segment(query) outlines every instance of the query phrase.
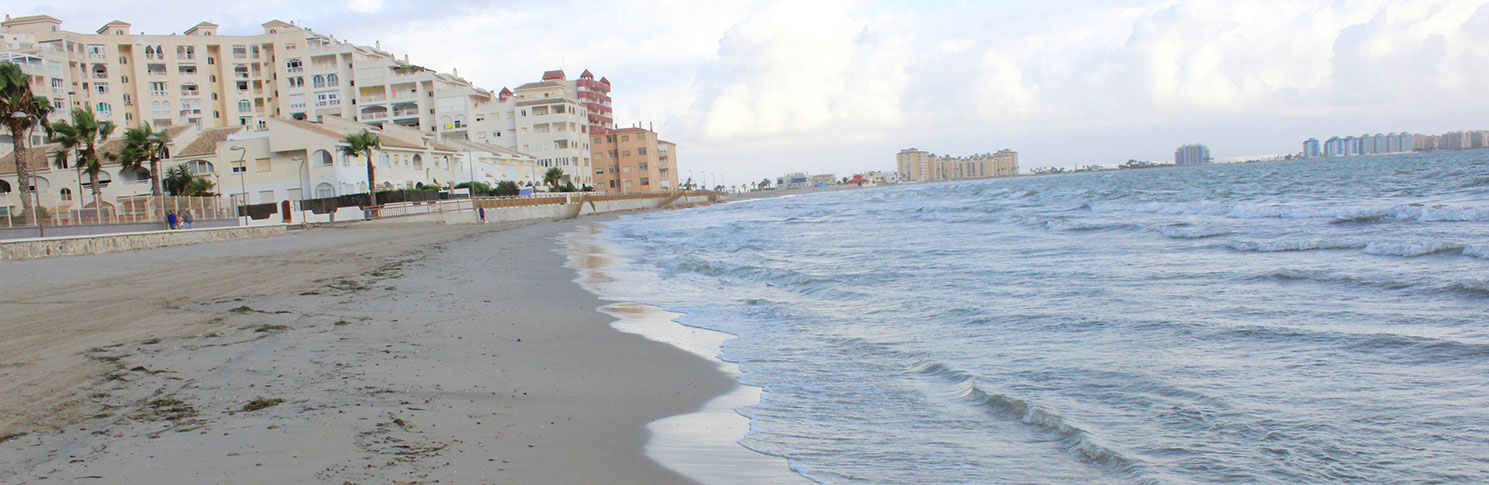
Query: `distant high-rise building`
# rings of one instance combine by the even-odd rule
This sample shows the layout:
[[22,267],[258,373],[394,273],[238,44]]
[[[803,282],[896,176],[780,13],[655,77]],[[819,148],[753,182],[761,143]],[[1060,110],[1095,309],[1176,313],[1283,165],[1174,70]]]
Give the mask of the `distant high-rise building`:
[[1207,146],[1200,144],[1190,144],[1179,147],[1175,153],[1175,165],[1192,165],[1209,163],[1213,161],[1210,150]]
[[1315,138],[1310,138],[1303,143],[1302,156],[1306,158],[1319,158],[1322,154],[1319,140]]

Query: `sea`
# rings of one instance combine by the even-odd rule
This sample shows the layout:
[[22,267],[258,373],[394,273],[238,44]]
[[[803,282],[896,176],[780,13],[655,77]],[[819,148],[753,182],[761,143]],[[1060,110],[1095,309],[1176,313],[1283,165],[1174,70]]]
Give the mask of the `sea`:
[[1489,151],[1463,152],[1186,167],[890,186],[734,202],[686,210],[635,213],[607,223],[598,236],[622,262],[607,297],[675,311],[677,324],[731,334],[717,352],[760,397],[732,408],[748,421],[747,431],[729,439],[753,452],[781,459],[790,472],[820,483],[1184,483],[1489,482]]

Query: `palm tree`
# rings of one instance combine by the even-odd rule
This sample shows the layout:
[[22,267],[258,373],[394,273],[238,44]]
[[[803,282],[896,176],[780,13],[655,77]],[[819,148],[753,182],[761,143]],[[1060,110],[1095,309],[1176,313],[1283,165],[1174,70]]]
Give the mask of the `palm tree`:
[[184,163],[170,168],[166,171],[163,183],[165,190],[172,196],[204,197],[216,195],[211,191],[215,188],[214,183],[204,177],[198,177],[193,175]]
[[163,182],[164,188],[166,192],[173,196],[179,196],[184,195],[193,178],[194,178],[184,164],[180,164],[170,168],[166,172]]
[[[149,123],[145,122],[141,127],[126,129],[124,133],[125,144],[118,157],[124,168],[129,169],[139,169],[144,168],[149,171],[152,185],[152,195],[159,196],[162,192],[162,181],[159,164],[161,159],[169,157],[167,144],[171,141],[165,129],[158,132],[153,131]],[[150,163],[148,167],[144,166],[146,162]]]
[[545,185],[550,185],[554,187],[558,187],[564,175],[564,173],[562,169],[555,167],[546,171],[543,177]]
[[762,189],[764,189],[770,185],[770,182],[768,178],[764,178],[757,184],[757,188]]
[[341,153],[350,157],[365,156],[370,200],[370,206],[376,206],[377,202],[375,178],[375,171],[373,163],[373,149],[381,149],[381,142],[378,136],[365,129],[360,133],[347,135],[344,141],[345,145],[340,147]]
[[[69,123],[65,121],[49,124],[53,142],[60,144],[62,149],[55,154],[54,163],[60,167],[65,166],[68,153],[76,150],[78,168],[90,176],[91,191],[94,197],[95,217],[99,217],[101,206],[101,185],[99,181],[99,174],[102,169],[102,160],[97,150],[115,129],[115,125],[107,121],[99,122],[90,110],[75,107],[72,112],[73,121]],[[117,154],[104,154],[111,159],[117,159]]]
[[35,215],[33,205],[30,168],[24,155],[30,131],[38,124],[45,126],[45,121],[53,108],[46,98],[34,95],[30,86],[30,77],[21,71],[19,66],[11,62],[0,62],[0,117],[12,136],[14,161],[22,202],[23,211],[28,219],[28,223],[32,222]]

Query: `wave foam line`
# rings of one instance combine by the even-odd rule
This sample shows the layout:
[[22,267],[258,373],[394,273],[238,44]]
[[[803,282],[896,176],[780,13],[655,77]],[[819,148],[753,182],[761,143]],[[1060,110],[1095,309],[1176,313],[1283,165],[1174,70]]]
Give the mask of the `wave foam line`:
[[986,390],[976,385],[976,377],[968,373],[950,368],[938,363],[923,361],[911,367],[912,372],[945,380],[956,388],[956,396],[962,400],[1000,414],[1015,416],[1020,422],[1057,435],[1067,449],[1088,460],[1125,474],[1136,474],[1141,468],[1132,460],[1125,457],[1118,452],[1097,442],[1089,432],[1072,425],[1062,416],[1019,398]]

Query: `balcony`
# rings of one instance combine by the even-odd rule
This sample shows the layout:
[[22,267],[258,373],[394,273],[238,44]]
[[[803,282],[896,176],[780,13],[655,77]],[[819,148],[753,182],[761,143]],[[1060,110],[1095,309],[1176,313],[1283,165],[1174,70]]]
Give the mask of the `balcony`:
[[379,111],[375,112],[364,112],[361,116],[361,120],[380,120],[387,119],[388,115],[386,111]]

